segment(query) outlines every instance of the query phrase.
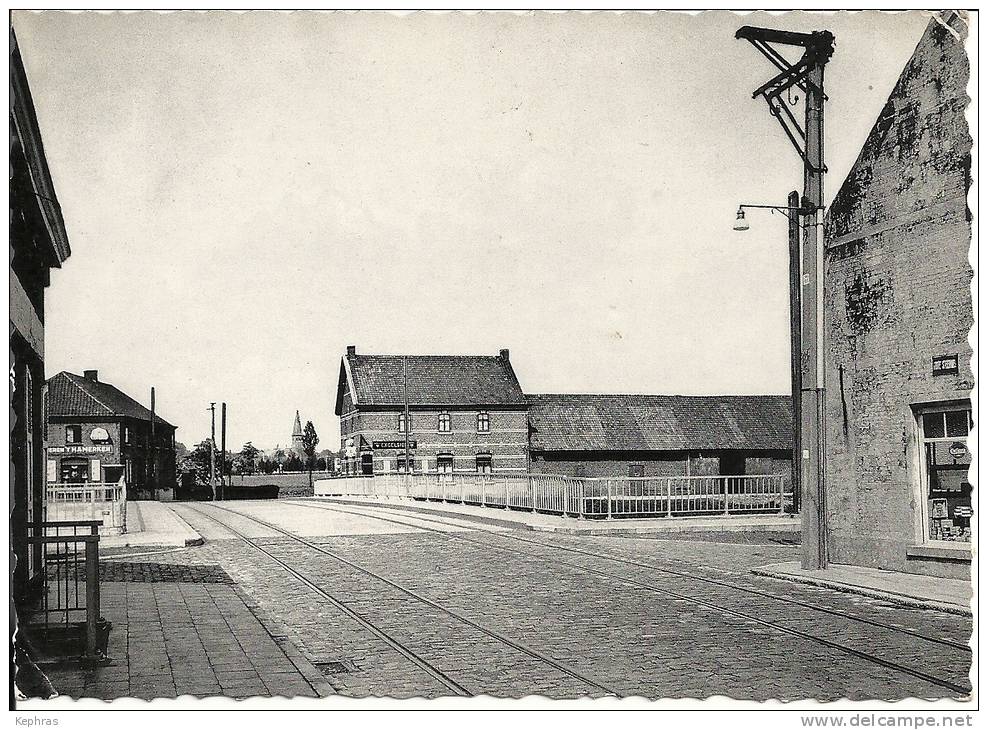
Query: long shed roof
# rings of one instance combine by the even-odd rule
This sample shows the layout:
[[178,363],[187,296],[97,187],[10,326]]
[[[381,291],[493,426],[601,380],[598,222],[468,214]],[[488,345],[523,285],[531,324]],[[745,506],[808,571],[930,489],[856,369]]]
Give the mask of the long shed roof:
[[531,447],[537,451],[654,451],[740,449],[759,450],[783,450],[792,448],[791,397],[775,395],[720,395],[716,396],[539,394],[528,396],[530,421],[532,429]]

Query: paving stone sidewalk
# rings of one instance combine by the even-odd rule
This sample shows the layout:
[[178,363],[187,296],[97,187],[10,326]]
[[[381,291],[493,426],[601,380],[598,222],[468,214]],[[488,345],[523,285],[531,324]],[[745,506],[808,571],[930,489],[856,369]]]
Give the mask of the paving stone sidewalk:
[[101,578],[101,614],[112,624],[107,651],[110,663],[88,671],[73,667],[58,667],[44,670],[60,695],[76,698],[174,698],[182,695],[245,698],[258,696],[317,697],[333,693],[321,673],[300,653],[281,631],[218,566],[182,566],[141,563],[104,563]]

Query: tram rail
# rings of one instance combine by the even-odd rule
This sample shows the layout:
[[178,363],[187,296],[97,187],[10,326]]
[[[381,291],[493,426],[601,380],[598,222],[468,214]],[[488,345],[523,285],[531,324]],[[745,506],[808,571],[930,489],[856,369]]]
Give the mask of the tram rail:
[[[816,643],[891,670],[897,671],[964,696],[968,695],[971,689],[949,679],[822,637],[695,596],[649,584],[629,577],[616,575],[601,569],[568,561],[555,561],[554,565],[561,565],[698,605],[737,618],[754,622],[771,629]],[[734,584],[705,576],[683,573],[651,564],[612,555],[602,554],[521,537],[510,531],[498,531],[479,528],[480,532],[513,541],[629,565],[735,590],[806,608],[970,653],[970,647],[952,640],[928,635],[809,603]],[[446,527],[463,528],[461,524],[429,516],[416,515],[407,517],[411,522],[399,520],[390,512],[387,518],[373,512],[384,508],[376,505],[361,506],[346,505],[349,509],[306,500],[291,500],[293,504],[304,505],[313,508],[369,517],[399,525],[443,534],[450,538],[474,543],[487,548],[495,548],[518,554],[531,560],[547,562],[547,557],[524,550],[453,532],[423,526],[413,522],[441,524]]]
[[[219,510],[256,523],[303,546],[328,557],[360,574],[387,585],[421,604],[425,605],[518,652],[547,665],[603,694],[621,696],[621,692],[592,676],[465,616],[390,579],[353,562],[321,545],[310,541],[263,519],[210,502],[210,510]],[[191,510],[217,523],[253,548],[266,555],[288,572],[423,670],[456,695],[471,696],[475,694],[447,672],[440,669],[413,649],[349,606],[340,598],[330,593],[251,537],[203,509],[204,505],[198,505]]]

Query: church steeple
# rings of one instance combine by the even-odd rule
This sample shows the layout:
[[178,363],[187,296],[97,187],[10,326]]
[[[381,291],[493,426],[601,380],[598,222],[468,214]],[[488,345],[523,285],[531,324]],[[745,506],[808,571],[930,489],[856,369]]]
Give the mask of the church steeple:
[[293,450],[301,456],[304,450],[303,437],[303,430],[301,425],[299,412],[297,409],[294,423],[292,437],[291,441]]

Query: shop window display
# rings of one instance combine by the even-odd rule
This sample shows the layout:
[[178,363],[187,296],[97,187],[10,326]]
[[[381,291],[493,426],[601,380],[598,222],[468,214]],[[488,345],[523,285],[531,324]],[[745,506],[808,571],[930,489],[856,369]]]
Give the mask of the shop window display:
[[971,462],[971,455],[968,445],[968,437],[972,428],[972,413],[969,407],[926,411],[920,415],[924,460],[924,488],[926,504],[927,538],[932,541],[971,542],[972,490],[968,475]]

